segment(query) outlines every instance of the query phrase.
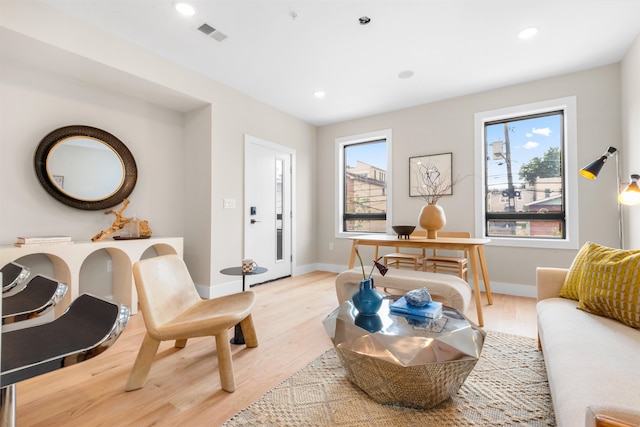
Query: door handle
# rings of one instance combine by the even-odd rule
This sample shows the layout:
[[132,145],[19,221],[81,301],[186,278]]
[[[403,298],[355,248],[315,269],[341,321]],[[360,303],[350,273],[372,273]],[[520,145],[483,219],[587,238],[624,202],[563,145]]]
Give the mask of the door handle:
[[252,219],[250,220],[251,224],[256,224],[254,223],[262,222],[254,219]]

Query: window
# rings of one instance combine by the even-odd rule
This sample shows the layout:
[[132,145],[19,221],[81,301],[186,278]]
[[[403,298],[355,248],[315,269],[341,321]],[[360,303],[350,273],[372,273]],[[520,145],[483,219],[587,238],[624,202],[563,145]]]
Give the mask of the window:
[[575,97],[476,114],[476,153],[480,161],[476,166],[478,179],[477,192],[478,216],[476,223],[478,231],[495,243],[511,246],[529,246],[574,248],[577,244],[577,223],[574,178],[577,173],[575,165]]
[[339,207],[336,220],[338,236],[348,233],[386,233],[390,228],[391,184],[389,178],[391,174],[391,130],[377,132],[349,137],[336,139],[336,154],[338,169],[337,203]]

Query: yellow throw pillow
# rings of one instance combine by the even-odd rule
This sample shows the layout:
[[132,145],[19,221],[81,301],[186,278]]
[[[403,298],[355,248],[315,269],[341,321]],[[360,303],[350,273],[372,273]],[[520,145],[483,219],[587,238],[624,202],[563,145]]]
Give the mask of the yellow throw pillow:
[[640,250],[622,250],[591,244],[584,263],[579,290],[579,309],[595,314],[615,319],[631,327],[640,329]]
[[586,242],[581,248],[572,263],[559,294],[560,298],[561,297],[578,301],[579,299],[579,289],[585,262],[589,251],[592,246],[599,246],[590,242]]

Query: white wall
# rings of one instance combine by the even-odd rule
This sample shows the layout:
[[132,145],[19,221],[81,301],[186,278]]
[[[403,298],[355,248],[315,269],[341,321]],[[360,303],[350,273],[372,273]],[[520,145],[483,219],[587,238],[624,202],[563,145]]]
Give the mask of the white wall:
[[[333,125],[318,129],[202,76],[32,2],[3,0],[0,24],[3,40],[2,51],[14,51],[14,57],[3,56],[0,71],[0,194],[4,203],[0,212],[0,244],[12,244],[17,234],[71,234],[76,240],[85,239],[111,224],[111,217],[70,209],[51,198],[38,184],[31,166],[31,155],[41,137],[54,128],[70,123],[97,126],[114,133],[128,145],[138,162],[140,176],[129,210],[148,220],[157,235],[185,235],[185,258],[198,285],[223,285],[233,279],[218,273],[220,269],[237,264],[243,253],[243,144],[245,133],[297,150],[296,272],[310,270],[318,263],[322,268],[337,269],[346,267],[351,242],[334,239],[334,138],[389,128],[394,131],[394,223],[414,222],[422,203],[408,197],[406,167],[410,156],[450,151],[454,152],[454,173],[473,170],[473,115],[479,111],[574,95],[578,97],[578,162],[585,165],[606,148],[622,140],[621,106],[624,101],[624,149],[638,158],[638,75],[640,68],[638,40],[621,66],[613,65]],[[615,195],[602,196],[596,188],[614,188],[615,178],[610,167],[594,182],[579,181],[580,239],[616,246],[617,227]],[[489,271],[494,284],[533,286],[535,266],[568,266],[576,251],[560,250],[534,250],[492,247],[487,249]],[[447,211],[448,227],[452,229],[473,229],[473,182],[469,178],[456,186],[455,195],[441,201]],[[236,210],[223,210],[222,199],[231,197],[238,202]],[[9,210],[5,200],[21,200]],[[635,163],[624,166],[632,173],[639,169]],[[637,225],[632,238],[639,247]],[[42,73],[35,64],[45,65],[48,71]]]
[[[639,35],[624,58],[621,64],[622,106],[622,133],[621,174],[622,182],[628,182],[628,177],[630,173],[640,174],[640,77],[640,35]],[[623,206],[622,209],[624,218],[626,235],[625,248],[632,249],[640,249],[640,206]]]
[[147,219],[156,236],[181,236],[183,232],[183,209],[180,203],[167,203],[166,198],[158,195],[181,194],[184,186],[184,143],[182,134],[183,122],[181,114],[138,99],[82,84],[70,78],[16,63],[3,63],[0,78],[0,115],[2,122],[0,129],[0,156],[2,163],[0,170],[0,196],[4,204],[0,212],[0,245],[12,245],[18,235],[39,235],[68,234],[76,241],[87,241],[100,231],[110,227],[115,218],[100,211],[85,211],[69,207],[57,201],[42,188],[34,172],[33,158],[36,147],[46,134],[62,126],[83,124],[105,130],[116,136],[129,148],[136,160],[138,171],[137,185],[130,196],[131,203],[125,212],[126,217],[136,213],[140,218]]
[[[131,211],[149,220],[154,233],[184,235],[185,259],[202,294],[217,294],[208,286],[223,285],[231,281],[240,286],[239,279],[219,274],[219,269],[238,265],[243,256],[243,142],[245,133],[295,149],[297,162],[296,253],[294,272],[306,271],[313,268],[316,256],[314,217],[315,127],[301,121],[218,83],[54,11],[30,2],[3,0],[0,29],[3,38],[2,53],[3,111],[17,105],[29,113],[31,108],[40,108],[42,113],[38,117],[15,110],[9,122],[3,115],[1,148],[3,162],[21,164],[43,135],[63,120],[100,127],[119,136],[146,170],[139,170],[139,182],[131,196]],[[0,183],[2,194],[12,195],[24,191],[30,199],[25,209],[20,207],[3,222],[30,234],[71,234],[78,239],[111,224],[108,218],[95,218],[55,202],[33,181],[30,166],[23,167],[17,176]],[[64,76],[55,82],[42,73],[23,85],[34,99],[56,93],[52,100],[26,109],[20,91],[4,92],[13,77],[4,71],[24,61],[26,73],[39,64]],[[0,244],[13,243],[15,231],[2,231]],[[237,199],[237,209],[223,210],[223,198]],[[108,100],[97,100],[91,94],[101,92]],[[35,218],[27,209],[44,212]],[[137,98],[141,99],[139,107],[129,105]],[[24,132],[32,134],[15,139]],[[43,197],[34,197],[40,191]]]
[[[580,167],[600,155],[607,147],[620,141],[620,65],[609,66],[499,89],[389,113],[322,127],[318,130],[318,244],[319,264],[341,268],[347,263],[350,241],[334,238],[335,181],[334,142],[336,138],[388,128],[393,129],[393,195],[393,223],[398,224],[415,224],[423,201],[408,196],[408,158],[413,156],[453,151],[453,174],[463,176],[474,173],[474,113],[483,111],[575,95],[577,99],[578,120],[578,162]],[[513,248],[489,246],[486,250],[488,269],[494,291],[533,295],[536,266],[569,266],[577,251],[571,250]],[[617,214],[615,196],[612,192],[600,194],[599,189],[615,189],[615,167],[601,173],[595,186],[586,180],[578,181],[580,243],[589,240],[612,246],[617,246]],[[453,196],[441,199],[440,203],[446,211],[447,221],[446,230],[474,230],[474,182],[472,177],[456,184]],[[330,243],[334,243],[334,251],[327,250]]]

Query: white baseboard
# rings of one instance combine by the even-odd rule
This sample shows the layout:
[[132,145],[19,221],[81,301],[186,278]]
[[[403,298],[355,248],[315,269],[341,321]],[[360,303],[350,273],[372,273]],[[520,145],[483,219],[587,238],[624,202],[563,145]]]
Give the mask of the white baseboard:
[[[491,281],[491,289],[492,293],[533,298],[537,298],[537,291],[535,286],[520,284],[516,284],[500,282]],[[485,290],[483,281],[480,284],[482,290]]]
[[[203,298],[209,299],[237,293],[242,291],[242,279],[236,279],[231,281],[213,286],[208,286],[196,284],[196,288],[200,296]],[[313,272],[319,270],[316,264],[312,264],[296,267],[295,267],[292,275],[296,276]]]
[[314,263],[315,264],[309,264],[301,266],[297,266],[293,268],[293,272],[292,276],[298,276],[300,275],[309,273],[320,270],[318,267],[318,265]]
[[[196,284],[197,291],[202,297],[207,299],[219,297],[235,293],[240,292],[242,288],[242,280],[234,280],[229,282],[210,287]],[[536,298],[536,287],[531,285],[517,284],[492,281],[491,286],[492,293],[526,297],[532,298]],[[309,264],[294,268],[293,276],[297,276],[317,271],[325,271],[339,273],[348,269],[347,265],[325,264]],[[480,285],[481,289],[485,291],[484,283],[481,280]]]
[[[492,281],[491,284],[491,289],[492,293],[535,298],[537,297],[536,287],[532,285],[517,284]],[[317,270],[339,273],[348,269],[348,265],[322,264],[317,264]],[[486,290],[482,279],[480,282],[480,287],[482,291]]]
[[317,264],[317,270],[330,272],[339,273],[343,271],[348,270],[348,266],[346,265],[324,264]]
[[242,279],[238,280],[233,280],[233,281],[213,286],[206,286],[197,284],[195,285],[198,292],[201,297],[206,299],[210,299],[224,296],[240,292],[242,291]]

